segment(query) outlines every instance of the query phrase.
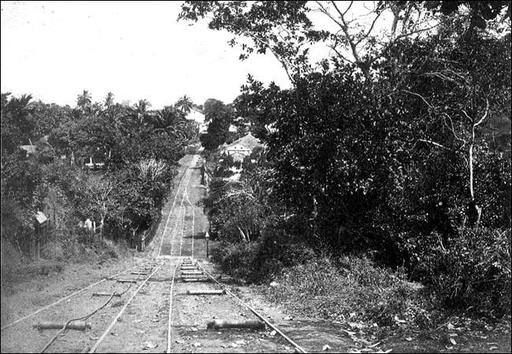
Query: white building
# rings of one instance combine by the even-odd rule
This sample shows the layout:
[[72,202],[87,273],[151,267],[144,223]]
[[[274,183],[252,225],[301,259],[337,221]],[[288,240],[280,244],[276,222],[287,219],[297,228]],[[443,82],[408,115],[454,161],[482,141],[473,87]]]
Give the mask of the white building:
[[199,125],[199,133],[201,134],[206,133],[208,126],[209,125],[205,123],[205,115],[199,111],[193,108],[192,108],[190,112],[188,114],[186,118],[186,119],[196,121]]
[[233,157],[234,161],[242,161],[245,157],[250,155],[255,147],[262,146],[260,140],[255,137],[250,133],[235,141],[230,144],[225,144],[220,147],[221,153]]

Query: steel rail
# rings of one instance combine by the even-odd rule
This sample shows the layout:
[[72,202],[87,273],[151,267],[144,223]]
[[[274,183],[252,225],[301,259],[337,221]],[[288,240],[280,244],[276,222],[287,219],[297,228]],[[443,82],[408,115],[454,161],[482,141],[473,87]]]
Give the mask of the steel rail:
[[184,178],[189,170],[189,167],[187,167],[184,172],[179,181],[178,184],[174,198],[173,203],[169,211],[167,218],[166,223],[162,232],[162,233],[159,250],[158,255],[159,256],[161,255],[161,251],[163,243],[165,233],[165,229],[166,230],[175,205],[176,199],[179,194],[180,187],[182,186],[182,182]]
[[187,188],[190,183],[191,177],[191,172],[189,175],[188,182],[183,192],[181,202],[179,206],[183,208],[181,216],[181,230],[180,245],[179,250],[178,257],[181,257],[182,253],[183,240],[185,225],[186,211],[186,207],[183,202],[184,202]]
[[189,205],[190,203],[190,205],[192,209],[192,224],[191,251],[191,258],[195,257],[194,256],[194,247],[195,229],[195,211],[194,206],[191,202],[189,198],[188,191],[186,191],[186,198]]
[[301,353],[308,353],[300,345],[295,342],[285,334],[277,327],[271,323],[263,316],[250,306],[245,303],[237,296],[228,289],[210,274],[202,265],[197,262],[197,266],[209,277],[231,296],[241,304],[252,312],[259,318],[262,320],[270,327],[282,336],[286,340],[295,347],[296,350]]
[[171,282],[171,285],[169,295],[169,306],[168,321],[168,325],[167,344],[166,353],[171,353],[172,333],[172,326],[173,320],[172,315],[172,311],[173,295],[174,287],[176,272],[178,268],[180,262],[176,262]]
[[118,321],[118,320],[122,315],[128,306],[131,302],[144,286],[153,275],[162,267],[164,263],[159,264],[151,273],[141,284],[131,296],[124,305],[107,328],[89,351],[89,353],[94,353],[98,347]]
[[75,296],[88,289],[113,278],[117,276],[127,272],[128,271],[123,271],[108,277],[104,277],[103,279],[91,284],[60,299],[52,303],[41,308],[34,312],[29,314],[1,327],[1,331],[8,328],[35,315],[41,312],[70,298]]

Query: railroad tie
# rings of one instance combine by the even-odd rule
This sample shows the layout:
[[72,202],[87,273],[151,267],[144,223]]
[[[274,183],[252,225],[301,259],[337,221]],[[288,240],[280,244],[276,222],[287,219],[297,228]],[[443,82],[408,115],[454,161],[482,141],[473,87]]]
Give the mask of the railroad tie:
[[[39,323],[33,325],[33,328],[37,328],[38,330],[49,329],[62,329],[66,324],[66,322],[41,321],[43,322],[37,322]],[[68,324],[67,323],[66,329],[78,330],[82,330],[83,331],[91,328],[91,323],[83,321],[74,321]]]
[[99,292],[95,292],[91,295],[94,296],[115,296],[120,297],[121,295],[122,294],[115,293]]
[[216,330],[219,329],[238,328],[236,329],[247,328],[257,330],[265,329],[265,323],[257,320],[237,321],[215,320],[207,323],[207,329],[212,329]]
[[128,279],[117,279],[117,282],[122,283],[137,283],[137,281],[136,280]]
[[221,295],[226,294],[225,290],[187,290],[186,294],[189,295]]
[[185,282],[210,282],[210,279],[208,278],[188,278],[182,277],[182,281]]
[[180,268],[182,269],[180,270],[198,270],[200,269],[196,266],[192,266],[186,265],[187,266],[182,265]]

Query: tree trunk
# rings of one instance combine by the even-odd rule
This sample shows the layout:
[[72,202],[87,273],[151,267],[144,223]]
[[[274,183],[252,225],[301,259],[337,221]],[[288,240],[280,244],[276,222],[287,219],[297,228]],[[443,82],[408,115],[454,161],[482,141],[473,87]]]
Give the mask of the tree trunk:
[[471,135],[471,140],[469,146],[469,162],[468,160],[469,168],[469,180],[470,194],[471,200],[468,205],[467,215],[470,228],[478,228],[481,216],[482,209],[477,204],[475,199],[474,186],[474,155],[473,155],[475,135],[475,124],[473,124]]

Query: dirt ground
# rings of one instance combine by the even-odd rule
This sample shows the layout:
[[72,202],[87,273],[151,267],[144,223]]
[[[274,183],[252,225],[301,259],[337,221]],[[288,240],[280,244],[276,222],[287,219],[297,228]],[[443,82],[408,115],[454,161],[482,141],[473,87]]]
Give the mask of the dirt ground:
[[[273,323],[308,352],[346,352],[368,351],[419,352],[432,351],[445,352],[510,351],[510,339],[506,343],[502,334],[489,330],[477,341],[460,334],[455,338],[460,344],[451,347],[437,338],[421,338],[417,336],[410,340],[411,333],[389,338],[366,337],[363,341],[347,335],[347,325],[306,318],[295,317],[279,304],[270,303],[264,296],[261,286],[243,286],[217,271],[206,257],[206,241],[204,234],[208,223],[201,204],[206,188],[200,184],[200,169],[196,167],[198,156],[188,155],[182,159],[174,189],[163,210],[163,216],[154,239],[144,252],[131,252],[118,259],[99,263],[66,264],[64,268],[50,266],[47,274],[35,274],[29,279],[21,277],[17,280],[2,278],[1,352],[39,352],[58,331],[54,329],[39,331],[32,325],[48,320],[62,322],[90,313],[106,302],[108,297],[92,296],[93,292],[123,292],[122,296],[113,298],[107,306],[87,320],[92,327],[85,331],[69,330],[49,348],[47,352],[80,352],[91,349],[105,332],[106,337],[97,348],[97,352],[165,352],[167,348],[170,300],[172,295],[170,348],[172,352],[294,352],[295,348],[267,327],[261,330],[240,329],[232,330],[212,330],[207,328],[207,322],[215,320],[242,321],[258,319],[253,313],[226,295],[186,295],[187,290],[220,289],[218,284],[210,282],[184,283],[179,268],[185,257],[191,257],[216,277],[221,276],[222,284]],[[114,279],[109,278],[82,293],[45,310],[8,328],[3,327],[90,284],[97,282],[120,272],[125,272]],[[144,275],[130,274],[133,270],[147,274],[156,271],[130,303],[126,305],[140,285]],[[115,279],[139,279],[138,283],[119,283]],[[177,277],[172,288],[171,283],[176,271]],[[114,323],[116,316],[123,308],[123,312]],[[500,336],[499,340],[493,337],[493,333]],[[209,247],[215,247],[215,243],[210,242]],[[113,327],[106,331],[113,322]]]
[[[140,275],[134,275],[130,272],[151,267],[156,272],[129,304],[96,350],[102,352],[165,352],[167,345],[170,285],[174,270],[185,256],[199,260],[204,266],[213,271],[212,265],[206,260],[206,240],[203,235],[208,223],[200,205],[206,189],[200,183],[200,169],[195,168],[197,158],[189,155],[182,159],[174,190],[163,210],[163,217],[154,239],[144,252],[135,253],[119,259],[101,263],[85,264],[67,264],[61,271],[59,267],[51,268],[47,275],[34,274],[31,279],[2,279],[2,327],[36,311],[90,284],[100,283],[27,319],[2,329],[1,352],[28,352],[41,351],[58,330],[38,330],[33,326],[43,321],[65,322],[92,312],[106,302],[108,297],[91,296],[94,292],[123,293],[120,298],[114,297],[107,306],[87,320],[92,327],[86,331],[68,330],[49,347],[49,352],[79,352],[91,349],[135,292],[141,283],[119,283],[109,277],[120,272],[125,273],[115,279],[142,279]],[[295,349],[269,328],[261,330],[207,330],[207,322],[214,319],[243,321],[257,319],[252,313],[225,295],[219,296],[185,296],[186,290],[206,288],[213,289],[219,286],[208,283],[183,283],[178,278],[173,287],[171,352],[290,352]],[[268,309],[274,318],[285,318],[284,314]],[[267,315],[262,302],[258,310]],[[241,291],[250,292],[251,288],[247,287]]]

